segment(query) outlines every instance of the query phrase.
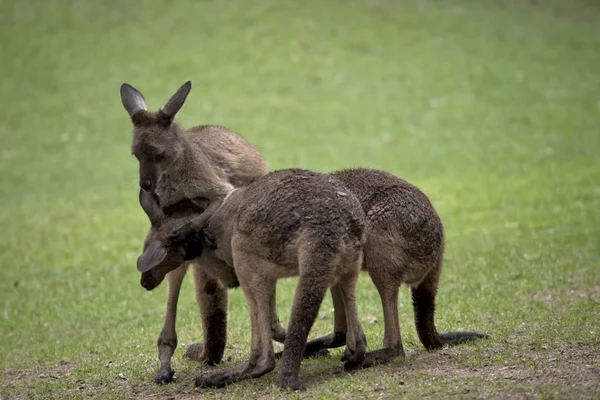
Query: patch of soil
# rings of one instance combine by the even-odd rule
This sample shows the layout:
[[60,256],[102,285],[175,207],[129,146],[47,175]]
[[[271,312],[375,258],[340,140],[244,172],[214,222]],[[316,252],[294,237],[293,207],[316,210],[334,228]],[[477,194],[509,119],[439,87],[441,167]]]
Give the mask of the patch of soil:
[[[449,347],[436,351],[415,350],[407,352],[410,359],[371,369],[363,389],[374,397],[385,398],[393,393],[398,394],[397,389],[390,390],[389,383],[377,382],[379,376],[393,379],[404,389],[406,397],[415,397],[414,385],[419,385],[417,393],[423,390],[423,386],[430,387],[432,391],[425,391],[430,398],[448,397],[471,398],[503,398],[514,399],[548,397],[569,398],[600,398],[600,353],[596,346],[572,344],[548,348],[531,343],[523,343],[516,338],[504,343],[489,343],[476,349],[470,346]],[[224,397],[236,394],[236,388],[211,390],[194,388],[193,381],[196,375],[208,373],[207,368],[177,370],[177,382],[162,387],[153,383],[153,375],[143,382],[118,378],[99,384],[83,384],[73,388],[75,394],[120,393],[131,399],[188,400],[221,393]],[[2,377],[11,380],[27,382],[68,378],[77,366],[64,361],[55,365],[34,369],[21,370],[5,369]],[[303,368],[302,375],[308,385],[316,388],[320,383],[341,376],[352,380],[341,368],[331,368],[331,364],[319,363]],[[264,377],[254,392],[254,398],[281,396],[275,385],[275,377]],[[436,382],[445,382],[436,389]]]
[[540,301],[547,303],[553,303],[562,301],[569,303],[573,303],[586,300],[600,305],[600,285],[596,285],[591,287],[580,288],[576,290],[572,289],[565,289],[559,292],[537,292],[532,295],[533,300]]
[[54,365],[46,366],[35,369],[19,369],[7,368],[1,371],[2,376],[8,380],[15,380],[17,381],[24,380],[28,381],[42,379],[62,379],[69,376],[76,369],[76,365],[66,361],[61,361]]
[[[495,354],[509,355],[512,360],[503,366],[485,364],[471,367],[464,365],[465,357],[460,355],[464,350],[459,347],[447,348],[435,352],[415,351],[408,354],[416,357],[416,362],[403,364],[398,373],[399,379],[411,377],[420,378],[429,376],[450,381],[454,380],[467,381],[465,391],[457,393],[462,397],[477,398],[499,397],[504,398],[527,398],[539,396],[539,389],[550,386],[555,387],[558,392],[563,393],[570,398],[600,398],[600,352],[592,346],[583,346],[573,345],[546,351],[532,350],[532,346],[514,344],[492,344],[484,349],[482,359],[493,359]],[[498,392],[494,392],[493,385],[486,390],[479,389],[482,380],[493,382],[498,385]],[[511,385],[514,389],[506,390],[506,384]],[[472,385],[467,384],[472,379]]]

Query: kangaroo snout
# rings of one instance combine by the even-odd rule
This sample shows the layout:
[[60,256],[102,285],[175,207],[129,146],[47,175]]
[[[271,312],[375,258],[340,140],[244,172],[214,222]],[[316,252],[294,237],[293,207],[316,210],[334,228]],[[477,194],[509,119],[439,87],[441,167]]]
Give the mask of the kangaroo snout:
[[153,189],[152,181],[148,179],[144,180],[141,180],[140,182],[140,186],[143,190],[148,191],[152,191]]
[[146,290],[150,291],[157,287],[158,285],[162,280],[158,280],[154,278],[151,271],[149,271],[142,274],[140,282],[141,286],[145,288]]

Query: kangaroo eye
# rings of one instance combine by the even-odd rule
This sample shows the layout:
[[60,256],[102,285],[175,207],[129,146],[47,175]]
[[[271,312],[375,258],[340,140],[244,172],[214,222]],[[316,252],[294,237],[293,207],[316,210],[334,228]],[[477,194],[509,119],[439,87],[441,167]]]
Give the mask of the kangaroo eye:
[[164,160],[166,151],[164,151],[160,153],[155,156],[155,161],[160,161]]

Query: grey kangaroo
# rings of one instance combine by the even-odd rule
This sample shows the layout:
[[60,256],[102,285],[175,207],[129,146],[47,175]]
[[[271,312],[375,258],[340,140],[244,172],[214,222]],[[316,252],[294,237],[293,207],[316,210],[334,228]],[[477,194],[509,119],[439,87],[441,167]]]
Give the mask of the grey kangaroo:
[[[476,332],[456,332],[438,333],[434,322],[435,300],[442,267],[444,248],[444,232],[441,219],[426,195],[416,187],[387,172],[370,169],[346,169],[331,174],[359,199],[366,217],[367,240],[364,249],[363,269],[368,272],[378,291],[382,302],[385,328],[383,348],[367,353],[363,367],[386,362],[397,356],[405,356],[401,338],[397,307],[399,286],[404,283],[411,287],[417,333],[425,348],[431,350],[447,345],[456,345],[469,340],[488,337]],[[335,307],[334,318],[334,332],[330,335],[309,342],[305,351],[307,356],[321,349],[343,346],[345,340],[343,308]],[[341,302],[336,293],[332,292],[334,305]]]
[[[156,193],[152,200],[140,191],[140,201],[147,214],[150,205],[154,216],[160,215],[161,225],[173,213],[175,219],[182,216],[181,206],[196,216],[211,204],[218,205],[221,198],[234,187],[244,186],[268,172],[262,157],[256,148],[240,136],[222,127],[206,125],[184,130],[175,120],[175,116],[182,106],[191,88],[191,82],[186,82],[158,112],[148,112],[144,97],[138,90],[127,84],[121,86],[121,100],[133,123],[134,129],[132,152],[139,161],[140,187],[145,191]],[[192,345],[187,349],[186,357],[213,365],[221,362],[226,342],[227,291],[215,277],[207,274],[205,265],[198,265],[196,259],[193,269],[197,301],[202,319],[204,342]],[[155,381],[159,383],[171,382],[174,376],[170,362],[177,345],[177,336],[175,327],[178,297],[188,266],[181,257],[180,267],[167,274],[168,294],[165,321],[157,342],[160,365]],[[154,225],[146,242],[151,244],[150,251],[155,247],[165,249],[165,243],[155,239],[164,239],[169,234]],[[175,247],[171,253],[179,255],[179,250]],[[197,207],[199,201],[202,207]]]
[[[365,355],[364,333],[358,319],[355,292],[356,283],[363,259],[362,248],[365,240],[364,229],[364,214],[358,200],[339,181],[329,176],[299,169],[272,172],[245,187],[234,190],[208,218],[200,231],[196,231],[194,221],[189,222],[171,236],[171,244],[186,243],[190,237],[198,234],[211,245],[204,245],[204,253],[210,247],[218,259],[233,267],[247,299],[251,320],[251,353],[249,362],[229,371],[196,379],[196,385],[203,387],[221,387],[240,380],[259,377],[275,368],[275,356],[273,350],[274,295],[277,278],[299,275],[290,322],[285,337],[281,368],[278,381],[280,386],[297,390],[305,388],[298,375],[306,341],[328,287],[339,296],[340,302],[335,305],[343,308],[345,326],[346,358],[348,363],[361,364]],[[148,268],[142,264],[140,270],[147,272],[163,266],[150,261]]]
[[207,212],[219,206],[220,202],[233,188],[245,185],[268,172],[266,165],[257,149],[238,135],[220,126],[202,125],[185,130],[174,118],[183,105],[191,89],[191,81],[183,84],[158,112],[148,112],[143,94],[129,84],[122,84],[121,89],[122,103],[129,114],[134,125],[132,153],[139,161],[140,188],[156,194],[161,208],[166,208],[183,200],[202,197],[209,200]]
[[[379,246],[369,238],[365,252],[372,255],[365,258],[363,269],[367,270],[376,284],[382,299],[385,325],[384,349],[371,353],[366,362],[383,362],[396,355],[404,354],[401,339],[397,313],[397,295],[399,285],[404,282],[412,286],[415,318],[420,339],[426,348],[434,349],[446,344],[457,344],[472,339],[487,336],[472,332],[453,332],[438,334],[434,324],[435,298],[441,270],[441,260],[443,252],[443,228],[437,214],[424,194],[415,187],[392,175],[381,171],[358,169],[333,173],[340,179],[357,195],[365,212],[372,215],[368,220],[374,238],[381,237],[386,240]],[[420,238],[414,236],[418,230],[411,226],[412,220],[401,221],[403,207],[414,207],[415,203],[422,212],[421,217],[441,233],[441,239],[436,246],[419,245]],[[334,334],[309,342],[304,355],[316,354],[320,349],[344,345],[343,314],[337,313],[335,321]],[[237,167],[240,171],[235,175],[251,177],[266,173],[265,163],[244,163],[229,162],[227,158],[221,158],[220,171]],[[136,89],[125,87],[122,91],[123,102],[135,122],[133,115],[146,109],[143,97]],[[408,243],[416,243],[416,248],[423,254],[431,250],[439,254],[439,266],[427,266],[405,249]],[[168,311],[176,307],[177,297],[185,269],[171,272],[169,277],[177,272],[179,278],[169,279],[169,292]],[[168,148],[168,141],[173,139],[169,125],[161,128],[164,124],[149,124],[147,129],[158,132],[162,129],[168,131],[162,136],[157,134],[151,135],[156,141],[165,140],[158,148]],[[228,146],[226,154],[242,155],[247,152],[257,152],[255,148],[243,140]],[[202,171],[213,166],[209,163],[194,163],[199,170],[190,172],[201,181],[199,186],[207,186]],[[180,188],[193,184],[194,178],[178,178],[177,174],[172,174],[171,186]],[[180,109],[187,94],[186,83],[167,104],[177,104]],[[409,281],[408,271],[415,268],[428,275],[418,286],[414,281]],[[154,168],[151,164],[156,161],[147,156],[145,169],[140,158],[140,170]],[[378,255],[378,247],[393,247],[395,252]],[[202,297],[201,285],[197,286],[197,299]],[[220,315],[226,315],[226,300],[220,311]],[[282,329],[279,325],[279,332],[274,338],[281,340]],[[174,329],[174,317],[169,319],[169,311],[165,323],[172,320]],[[135,130],[141,134],[144,130],[142,125]],[[207,308],[211,310],[219,309],[219,304]],[[160,110],[155,119],[163,120]],[[221,132],[214,132],[225,134],[230,131],[220,128]],[[203,323],[206,343],[207,328]],[[214,346],[199,346],[201,350]],[[218,157],[218,150],[210,152]],[[395,293],[390,299],[386,293]],[[214,140],[218,142],[218,137],[213,135]],[[186,195],[179,195],[175,198],[182,198]],[[245,166],[249,170],[243,173]],[[209,171],[206,176],[213,176]],[[216,353],[223,354],[222,349]]]
[[[346,362],[345,369],[363,368],[387,362],[397,356],[405,357],[400,330],[397,305],[399,287],[403,282],[411,287],[417,332],[422,343],[429,351],[447,345],[455,345],[487,336],[476,332],[456,332],[438,333],[434,321],[436,295],[442,267],[444,248],[444,232],[441,220],[427,196],[413,185],[387,172],[370,169],[348,169],[329,174],[342,183],[349,193],[356,195],[366,216],[366,239],[362,269],[369,273],[380,295],[383,307],[385,328],[383,348],[367,353],[362,364]],[[334,306],[334,333],[308,342],[304,352],[305,358],[318,353],[324,349],[343,346],[346,341],[346,319],[341,298],[335,290],[331,290]],[[195,233],[193,223],[185,228]],[[285,332],[279,332],[278,337],[284,336]]]
[[[226,343],[227,323],[227,288],[240,286],[233,270],[207,253],[202,257],[201,246],[172,246],[167,238],[171,231],[202,213],[207,208],[207,202],[203,198],[184,200],[172,206],[168,215],[164,214],[154,193],[140,189],[139,200],[151,223],[151,228],[144,243],[143,252],[137,261],[138,267],[142,273],[141,285],[148,290],[152,290],[160,284],[166,275],[169,285],[167,308],[164,325],[157,342],[160,365],[155,381],[159,383],[171,382],[175,374],[171,367],[171,359],[177,344],[177,337],[175,329],[178,297],[182,281],[187,270],[188,262],[183,260],[191,260],[196,288],[196,297],[202,319],[204,343],[190,346],[186,354],[189,358],[213,364],[221,360]],[[167,271],[157,268],[146,272],[153,262],[166,264],[173,267]]]

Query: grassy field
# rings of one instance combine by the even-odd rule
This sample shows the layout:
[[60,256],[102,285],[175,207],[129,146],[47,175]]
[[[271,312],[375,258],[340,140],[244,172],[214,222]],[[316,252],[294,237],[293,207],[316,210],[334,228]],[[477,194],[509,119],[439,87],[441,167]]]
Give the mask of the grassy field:
[[[283,398],[600,398],[600,22],[600,4],[593,0],[415,1],[206,1],[34,1],[0,0],[0,225],[0,399],[160,398],[173,399],[210,397]],[[387,170],[416,184],[428,194],[443,218],[447,235],[445,266],[438,298],[437,326],[440,331],[473,329],[491,334],[491,340],[426,353],[416,336],[408,290],[401,289],[400,318],[408,358],[350,375],[343,372],[339,349],[328,359],[305,360],[300,375],[311,388],[303,394],[285,393],[276,388],[276,370],[261,379],[237,384],[221,390],[195,390],[192,378],[214,370],[182,358],[186,346],[202,338],[191,278],[183,284],[178,324],[179,344],[173,360],[178,380],[162,388],[152,383],[158,365],[155,343],[165,311],[166,283],[149,294],[140,285],[135,263],[149,224],[137,201],[137,161],[130,155],[131,123],[119,100],[119,84],[129,81],[146,95],[150,108],[156,109],[188,78],[195,85],[178,119],[184,125],[223,124],[257,145],[272,169],[295,166],[324,171],[360,165]],[[249,351],[249,319],[241,290],[231,291],[229,337],[223,370],[247,358]],[[360,315],[372,349],[383,341],[383,318],[377,293],[366,274],[359,282]],[[295,279],[279,281],[279,313],[287,322]],[[325,334],[333,323],[329,296],[311,335]]]

